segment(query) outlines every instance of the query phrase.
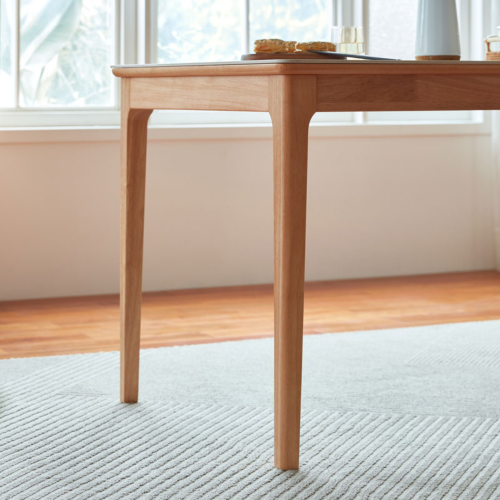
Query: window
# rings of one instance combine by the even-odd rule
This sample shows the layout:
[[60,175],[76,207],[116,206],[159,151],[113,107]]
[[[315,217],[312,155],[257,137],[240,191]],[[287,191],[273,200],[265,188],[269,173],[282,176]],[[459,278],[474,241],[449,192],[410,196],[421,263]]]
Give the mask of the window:
[[[368,52],[377,55],[413,59],[417,0],[270,0],[0,0],[0,126],[115,125],[119,123],[119,82],[111,73],[109,66],[116,63],[169,63],[226,60],[238,60],[242,54],[252,50],[252,41],[258,38],[277,37],[292,40],[308,40],[329,39],[331,24],[357,24],[365,27]],[[313,121],[355,123],[402,121],[470,121],[479,115],[469,112],[401,113],[318,113]],[[176,125],[230,123],[270,123],[268,113],[163,112],[154,112],[151,123]],[[459,0],[463,54],[471,54],[469,44],[473,13],[477,17],[478,0]],[[481,41],[484,34],[475,32],[474,39]]]
[[114,4],[113,0],[22,0],[16,1],[2,0],[0,14],[2,30],[1,43],[1,61],[0,65],[2,89],[2,108],[20,108],[25,109],[71,107],[69,108],[113,106],[115,102],[113,79],[108,68],[114,59]]
[[157,62],[180,63],[189,61],[204,62],[223,60],[238,60],[241,54],[241,36],[243,13],[243,5],[242,1],[226,0],[158,0],[157,15],[158,34],[157,57]]
[[[368,44],[371,52],[375,55],[380,54],[388,57],[406,59],[414,59],[414,43],[416,32],[416,22],[418,1],[412,0],[398,0],[396,3],[389,0],[370,0],[368,6]],[[388,17],[387,12],[392,12]]]

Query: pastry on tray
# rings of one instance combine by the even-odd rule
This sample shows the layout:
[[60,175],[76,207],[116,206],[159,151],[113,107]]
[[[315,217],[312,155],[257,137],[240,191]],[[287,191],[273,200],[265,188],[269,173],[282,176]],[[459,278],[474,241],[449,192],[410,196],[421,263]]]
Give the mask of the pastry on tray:
[[261,39],[254,42],[254,53],[291,53],[295,52],[296,41],[284,41],[280,39]]
[[267,53],[286,54],[304,52],[309,50],[328,51],[336,51],[336,45],[330,42],[320,41],[298,43],[294,41],[286,41],[279,39],[261,39],[254,42],[254,53]]
[[315,50],[318,51],[327,51],[336,52],[336,45],[330,42],[320,41],[315,41],[313,42],[305,42],[296,44],[296,50],[301,51]]

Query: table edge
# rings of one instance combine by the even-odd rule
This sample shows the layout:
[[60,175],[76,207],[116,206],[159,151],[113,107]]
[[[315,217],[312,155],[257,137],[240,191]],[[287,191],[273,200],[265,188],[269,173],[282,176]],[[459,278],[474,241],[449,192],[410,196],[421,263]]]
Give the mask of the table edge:
[[300,60],[267,60],[263,61],[237,61],[218,63],[156,64],[132,65],[118,65],[112,66],[112,73],[118,77],[154,77],[197,76],[263,76],[301,74],[330,75],[389,75],[393,74],[438,75],[458,75],[462,74],[477,75],[500,75],[500,61],[376,61]]

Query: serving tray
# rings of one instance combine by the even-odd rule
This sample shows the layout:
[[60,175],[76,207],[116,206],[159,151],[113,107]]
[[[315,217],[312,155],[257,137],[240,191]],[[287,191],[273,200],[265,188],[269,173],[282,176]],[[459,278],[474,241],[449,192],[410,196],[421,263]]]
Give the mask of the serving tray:
[[[259,53],[245,54],[241,56],[241,61],[256,60],[280,60],[287,59],[294,60],[327,59],[331,59],[331,57],[327,55],[313,53],[311,52],[298,52],[296,53]],[[343,57],[339,56],[338,59],[344,59]]]

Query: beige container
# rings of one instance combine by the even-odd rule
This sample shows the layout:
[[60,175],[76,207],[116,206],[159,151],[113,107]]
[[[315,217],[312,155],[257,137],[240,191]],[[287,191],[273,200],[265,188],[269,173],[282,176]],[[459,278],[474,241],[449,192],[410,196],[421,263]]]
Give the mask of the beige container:
[[496,43],[500,44],[500,25],[497,29],[499,30],[499,34],[495,35],[491,35],[486,38],[485,41],[487,49],[486,56],[486,60],[493,61],[500,61],[500,51],[492,51],[491,48],[491,43]]

